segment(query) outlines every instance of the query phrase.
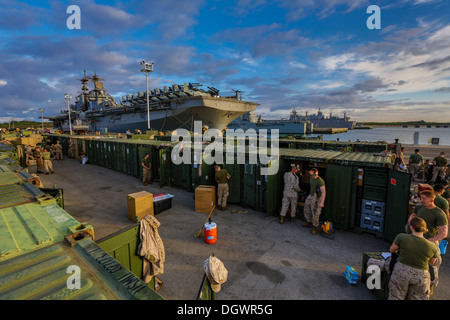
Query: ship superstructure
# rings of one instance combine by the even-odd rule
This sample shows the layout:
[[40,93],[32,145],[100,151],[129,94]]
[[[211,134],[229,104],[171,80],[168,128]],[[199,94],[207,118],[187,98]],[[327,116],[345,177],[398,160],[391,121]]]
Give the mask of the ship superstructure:
[[356,121],[351,121],[344,111],[344,116],[342,117],[333,116],[331,110],[329,117],[325,116],[323,112],[319,109],[317,114],[308,115],[307,112],[303,118],[303,119],[307,120],[314,124],[315,127],[338,128],[347,128],[350,130],[354,129],[356,125]]

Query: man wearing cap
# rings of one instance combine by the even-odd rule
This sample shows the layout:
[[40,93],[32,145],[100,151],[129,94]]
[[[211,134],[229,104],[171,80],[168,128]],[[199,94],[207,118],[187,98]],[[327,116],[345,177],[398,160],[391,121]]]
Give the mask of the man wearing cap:
[[290,204],[291,210],[290,214],[291,216],[291,222],[295,222],[296,213],[298,202],[298,192],[300,192],[299,183],[299,179],[297,175],[298,169],[293,163],[291,166],[291,171],[284,173],[284,188],[282,202],[282,206],[280,214],[280,223],[284,223],[284,218],[288,209]]
[[309,170],[310,178],[310,193],[305,201],[304,214],[307,222],[302,225],[305,227],[312,227],[312,234],[316,234],[319,226],[319,220],[322,208],[324,207],[324,203],[326,194],[325,181],[320,177],[319,177],[317,168],[313,168]]
[[443,180],[445,177],[445,173],[448,162],[448,161],[445,157],[445,152],[441,152],[438,156],[434,158],[433,162],[434,166],[433,171],[433,175],[431,181],[432,184],[436,183],[436,180],[439,175]]
[[63,148],[59,141],[60,140],[58,140],[55,146],[54,146],[56,154],[56,160],[64,160],[63,157],[63,150],[62,150]]

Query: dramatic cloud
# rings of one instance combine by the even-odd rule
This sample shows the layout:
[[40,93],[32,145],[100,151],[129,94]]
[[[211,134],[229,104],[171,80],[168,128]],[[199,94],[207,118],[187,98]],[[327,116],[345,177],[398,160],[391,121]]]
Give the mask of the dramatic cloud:
[[[316,112],[318,108],[340,114],[344,113],[362,120],[390,114],[419,115],[428,107],[440,113],[424,112],[427,117],[449,117],[450,85],[450,24],[447,16],[450,6],[447,1],[417,0],[400,0],[381,6],[382,30],[367,30],[367,7],[377,2],[361,0],[284,0],[184,1],[130,0],[109,2],[94,0],[35,2],[4,0],[0,9],[0,119],[39,118],[38,107],[44,107],[46,116],[59,112],[65,106],[64,93],[79,94],[81,87],[79,80],[85,69],[89,76],[95,72],[103,78],[108,93],[119,99],[124,95],[145,90],[145,76],[140,71],[139,60],[154,61],[154,70],[149,79],[151,88],[186,82],[199,82],[219,89],[221,95],[232,95],[234,90],[241,90],[243,98],[260,104],[257,113],[269,118],[287,117],[292,109],[302,112]],[[70,30],[66,28],[67,6],[77,4],[81,10],[81,30]]]

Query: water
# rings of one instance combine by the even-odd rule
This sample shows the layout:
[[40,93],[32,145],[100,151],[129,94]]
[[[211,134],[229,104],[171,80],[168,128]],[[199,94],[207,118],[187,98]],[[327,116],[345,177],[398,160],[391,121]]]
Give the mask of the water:
[[[417,128],[413,127],[409,127],[405,128],[401,127],[375,127],[372,129],[363,129],[349,130],[348,132],[335,134],[323,134],[323,140],[331,140],[335,141],[338,137],[342,141],[355,141],[357,140],[370,142],[385,141],[391,143],[398,139],[400,143],[407,144],[414,144],[414,133],[419,131],[419,145],[431,145],[428,139],[435,138],[439,138],[439,145],[450,146],[450,128],[438,128],[434,127],[430,128],[424,127]],[[314,137],[319,135],[315,134],[313,135],[308,135],[308,137]]]

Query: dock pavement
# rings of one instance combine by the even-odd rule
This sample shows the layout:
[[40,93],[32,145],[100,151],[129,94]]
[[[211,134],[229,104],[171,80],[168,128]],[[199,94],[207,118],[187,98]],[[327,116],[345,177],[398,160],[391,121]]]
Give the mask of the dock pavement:
[[[169,187],[160,188],[158,182],[144,187],[139,179],[94,165],[81,165],[79,161],[66,158],[62,161],[53,161],[55,174],[47,175],[41,174],[40,178],[47,189],[56,186],[63,189],[65,210],[79,221],[94,226],[95,241],[133,225],[127,215],[127,194],[145,190],[154,194],[167,193],[174,195],[172,208],[155,216],[161,224],[158,230],[164,244],[166,259],[164,265],[164,273],[158,277],[164,282],[158,293],[168,300],[195,300],[204,274],[203,263],[212,253],[223,262],[228,272],[228,278],[216,296],[217,300],[250,300],[268,303],[273,300],[375,300],[376,298],[361,281],[354,285],[347,283],[344,274],[346,266],[353,266],[361,274],[363,252],[387,252],[391,243],[371,236],[337,229],[334,240],[311,234],[311,230],[303,227],[300,219],[293,223],[287,222],[280,224],[278,218],[264,213],[230,204],[226,211],[215,210],[212,215],[212,221],[217,223],[217,243],[207,244],[202,237],[196,239],[195,234],[204,224],[208,214],[195,212],[193,193]],[[440,283],[432,298],[436,300],[450,300],[450,263],[445,256],[439,273]],[[440,147],[427,148],[419,147],[423,153],[438,154]],[[31,166],[28,171],[35,174],[35,167]],[[408,147],[406,154],[412,150]]]

